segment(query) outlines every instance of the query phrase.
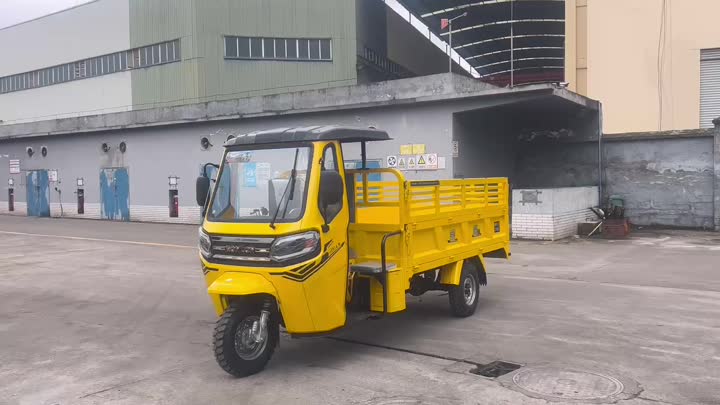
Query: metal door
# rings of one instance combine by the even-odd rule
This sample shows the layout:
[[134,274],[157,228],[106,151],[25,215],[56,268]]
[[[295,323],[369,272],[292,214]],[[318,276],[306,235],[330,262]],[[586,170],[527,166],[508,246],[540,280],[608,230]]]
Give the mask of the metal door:
[[125,221],[130,221],[129,202],[129,177],[127,168],[103,168],[100,172],[101,215],[103,219]]
[[50,194],[49,189],[49,178],[47,170],[36,170],[28,172],[26,177],[27,205],[27,216],[46,217],[50,217],[50,213],[49,198]]
[[701,106],[701,117],[700,128],[713,128],[712,120],[720,116],[720,48],[717,49],[706,49],[701,51],[701,98],[700,102]]

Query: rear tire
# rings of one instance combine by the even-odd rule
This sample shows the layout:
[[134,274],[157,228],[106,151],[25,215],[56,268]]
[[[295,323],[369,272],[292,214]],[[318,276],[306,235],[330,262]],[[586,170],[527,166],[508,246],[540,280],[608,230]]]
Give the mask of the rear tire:
[[279,334],[278,316],[274,313],[268,318],[267,335],[262,342],[255,342],[249,332],[254,321],[259,321],[260,313],[259,307],[240,303],[233,303],[225,311],[216,323],[213,336],[213,342],[215,358],[222,369],[235,377],[243,377],[258,373],[263,370],[269,361],[276,347]]
[[477,307],[480,283],[477,271],[472,264],[466,261],[461,272],[460,281],[459,285],[450,287],[449,292],[449,302],[452,315],[456,317],[468,317],[473,315]]

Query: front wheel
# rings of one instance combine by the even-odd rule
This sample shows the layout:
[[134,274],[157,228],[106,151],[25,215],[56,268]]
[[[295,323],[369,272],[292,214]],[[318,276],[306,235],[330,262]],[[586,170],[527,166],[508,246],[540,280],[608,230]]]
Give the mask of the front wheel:
[[259,340],[257,334],[262,312],[256,307],[236,303],[229,306],[218,320],[214,329],[213,340],[215,357],[221,368],[230,374],[237,377],[244,377],[260,372],[270,360],[276,346],[279,332],[278,317],[274,314],[270,315],[265,330],[260,333]]
[[467,317],[473,315],[476,309],[478,303],[479,283],[479,278],[476,270],[467,261],[462,270],[459,285],[453,286],[449,289],[449,297],[451,313],[457,317]]

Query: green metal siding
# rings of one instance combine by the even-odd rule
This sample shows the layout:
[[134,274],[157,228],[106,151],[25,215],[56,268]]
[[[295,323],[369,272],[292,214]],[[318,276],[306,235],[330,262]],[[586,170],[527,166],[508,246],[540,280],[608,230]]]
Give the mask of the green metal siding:
[[[133,102],[137,109],[156,105],[172,105],[338,86],[357,84],[356,57],[355,0],[130,0],[131,42],[133,47],[179,38],[182,43],[182,62],[133,71]],[[224,60],[223,35],[290,38],[331,38],[333,42],[333,62],[322,62]]]
[[182,62],[140,69],[132,71],[132,86],[133,104],[136,109],[174,105],[196,102],[200,94],[198,88],[198,66],[195,27],[194,0],[130,0],[130,41],[132,48],[180,38]]

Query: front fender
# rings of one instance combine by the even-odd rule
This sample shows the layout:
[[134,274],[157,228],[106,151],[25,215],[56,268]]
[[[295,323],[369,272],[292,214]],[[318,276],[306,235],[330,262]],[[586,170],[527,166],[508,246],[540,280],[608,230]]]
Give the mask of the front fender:
[[221,315],[225,311],[226,303],[222,299],[223,296],[243,296],[261,294],[267,294],[272,296],[279,302],[278,294],[273,284],[261,275],[252,273],[230,272],[226,272],[217,278],[208,288],[208,293],[212,300],[218,315]]

